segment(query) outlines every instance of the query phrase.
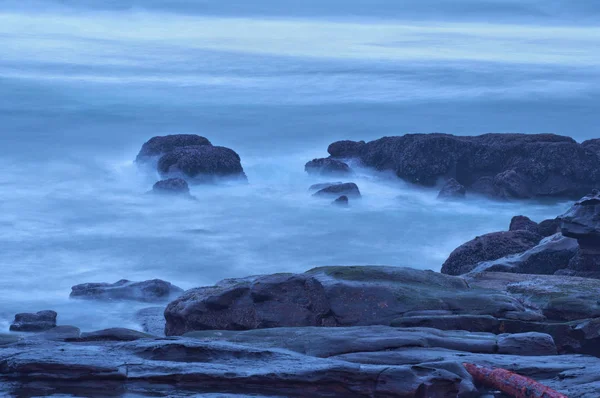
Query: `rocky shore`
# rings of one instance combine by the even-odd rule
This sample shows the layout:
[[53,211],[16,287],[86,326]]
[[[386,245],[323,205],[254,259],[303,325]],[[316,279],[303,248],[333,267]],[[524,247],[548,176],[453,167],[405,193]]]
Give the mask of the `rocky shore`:
[[[73,286],[70,298],[120,303],[131,301],[152,304],[135,315],[139,330],[115,328],[82,333],[76,325],[62,325],[58,313],[42,308],[35,314],[16,314],[10,333],[0,334],[0,395],[21,397],[58,395],[96,397],[147,396],[157,397],[220,396],[303,397],[506,397],[499,390],[472,376],[470,364],[507,370],[534,380],[568,397],[599,397],[600,388],[600,192],[591,189],[563,215],[537,223],[523,215],[515,216],[507,230],[483,235],[458,247],[442,266],[442,272],[386,266],[334,266],[313,268],[304,273],[247,276],[185,291],[163,280],[86,283]],[[429,185],[449,176],[440,198],[458,200],[488,180],[487,192],[497,197],[572,196],[600,181],[595,143],[578,144],[567,138],[550,135],[524,137],[520,135],[465,137],[440,135],[390,137],[372,143],[339,141],[329,148],[333,160],[313,160],[306,165],[308,173],[320,175],[353,173],[341,159],[358,157],[366,166],[391,170],[411,182]],[[155,185],[153,193],[189,195],[188,183],[211,182],[226,176],[245,179],[238,154],[226,148],[215,147],[204,137],[186,135],[152,138],[139,153],[137,163],[153,165],[165,179]],[[362,196],[355,183],[334,182],[312,186],[309,191],[343,205]],[[500,148],[510,154],[503,160],[493,154]],[[521,396],[539,396],[528,390]],[[567,157],[549,161],[562,153]]]

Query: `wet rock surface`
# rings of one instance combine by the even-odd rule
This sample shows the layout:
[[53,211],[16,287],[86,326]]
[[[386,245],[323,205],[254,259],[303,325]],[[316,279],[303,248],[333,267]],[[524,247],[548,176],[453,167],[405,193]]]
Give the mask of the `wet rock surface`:
[[27,332],[36,332],[48,330],[56,327],[57,313],[54,311],[47,310],[34,313],[24,313],[16,314],[13,322],[10,327],[10,331]]
[[126,280],[121,280],[113,284],[107,283],[88,283],[77,285],[72,287],[71,298],[96,300],[129,300],[149,302],[157,302],[170,300],[180,295],[184,290],[168,282],[157,279],[140,282],[134,282]]
[[543,237],[539,234],[524,230],[516,230],[491,233],[480,236],[460,246],[451,253],[449,257],[442,266],[441,272],[450,275],[460,275],[471,271],[481,262],[496,260],[509,255],[525,252],[538,244]]
[[312,195],[318,197],[338,197],[342,195],[346,196],[350,198],[361,198],[361,193],[358,187],[355,183],[342,183],[328,186],[321,189]]
[[179,178],[171,178],[156,182],[152,188],[152,192],[158,194],[190,195],[189,187],[187,182],[183,179]]
[[449,200],[454,200],[464,198],[466,194],[466,189],[463,185],[459,183],[453,178],[446,182],[440,191],[438,195],[438,199]]
[[[232,149],[212,145],[208,139],[194,134],[176,134],[172,135],[153,137],[143,145],[136,159],[137,164],[147,164],[155,167],[162,177],[166,179],[183,179],[192,183],[214,183],[224,179],[247,180],[238,154]],[[168,184],[164,183],[158,189],[165,188],[170,191]]]
[[310,174],[319,175],[347,175],[352,173],[350,167],[345,163],[339,160],[328,158],[322,158],[320,159],[314,159],[306,163],[305,167],[305,171]]
[[157,136],[152,138],[145,143],[143,145],[136,158],[136,162],[145,162],[158,157],[175,149],[190,146],[212,145],[207,138],[193,134],[173,134],[175,135],[161,136]]
[[577,198],[600,185],[600,164],[595,143],[579,144],[571,138],[550,134],[488,134],[477,136],[457,136],[436,133],[432,134],[411,134],[395,137],[386,137],[366,143],[362,142],[342,141],[331,144],[328,149],[333,158],[357,158],[363,165],[379,170],[391,170],[399,177],[409,182],[432,187],[441,178],[454,178],[468,189],[495,198],[567,197]]
[[348,207],[349,205],[349,200],[347,196],[344,195],[339,197],[332,202],[333,205],[344,207]]

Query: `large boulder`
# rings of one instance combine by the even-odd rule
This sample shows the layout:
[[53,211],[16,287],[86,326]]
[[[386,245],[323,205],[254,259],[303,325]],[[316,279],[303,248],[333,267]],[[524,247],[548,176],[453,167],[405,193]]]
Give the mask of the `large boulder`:
[[224,281],[213,287],[192,289],[168,305],[165,314],[167,335],[179,335],[196,330],[243,330],[261,328],[297,326],[343,326],[388,325],[397,318],[420,311],[444,311],[450,314],[464,314],[502,316],[508,313],[519,313],[526,310],[519,302],[503,294],[496,294],[470,289],[463,279],[427,271],[392,267],[325,267],[313,269],[304,274],[279,274]]
[[444,262],[441,272],[450,275],[459,275],[467,273],[471,271],[481,262],[496,260],[508,255],[520,253],[527,251],[537,245],[542,239],[542,235],[525,230],[497,232],[480,236],[460,246],[451,253],[448,259]]
[[597,189],[577,202],[564,214],[560,218],[562,222],[561,229],[562,235],[577,239],[580,249],[578,256],[571,263],[570,268],[576,271],[597,273],[600,276],[600,193]]
[[10,331],[25,332],[37,332],[49,330],[55,328],[56,326],[57,313],[54,311],[46,310],[35,313],[24,313],[16,314],[13,322],[10,327]]
[[198,183],[213,182],[220,178],[230,178],[246,180],[246,176],[243,170],[239,155],[234,151],[228,148],[215,146],[201,145],[203,146],[188,146],[181,148],[177,148],[163,155],[158,162],[158,170],[160,174],[166,177],[183,177],[192,182]]
[[136,158],[136,162],[144,162],[160,156],[175,149],[191,146],[211,145],[210,141],[207,138],[193,134],[174,134],[176,135],[161,136],[157,136],[144,143]]
[[358,187],[355,183],[344,183],[340,184],[331,185],[321,189],[312,195],[318,197],[333,197],[346,196],[350,198],[358,198],[362,196]]
[[438,195],[438,199],[449,200],[461,199],[465,197],[466,191],[465,187],[452,178],[446,182],[440,191]]
[[399,177],[412,183],[429,186],[435,185],[440,178],[454,178],[468,189],[497,198],[562,197],[579,197],[600,184],[600,159],[591,142],[585,145],[575,142],[572,138],[549,134],[487,134],[479,136],[457,136],[436,133],[432,134],[409,134],[397,137],[386,137],[366,143],[343,141],[329,145],[329,153],[336,158],[357,158],[366,166],[381,170],[391,170]]
[[545,238],[536,246],[522,253],[510,255],[496,260],[482,262],[476,265],[471,272],[475,273],[480,272],[513,272],[525,274],[534,274],[551,275],[560,270],[568,268],[571,261],[579,251],[579,246],[575,239],[565,237],[558,233],[550,237]]
[[521,216],[516,216],[512,218],[510,223],[509,230],[510,231],[526,230],[540,235],[539,229],[540,229],[538,224],[527,217],[520,215]]
[[72,287],[71,298],[99,300],[130,300],[148,302],[166,301],[171,300],[183,293],[183,289],[163,280],[156,279],[140,282],[134,282],[126,280],[121,280],[113,284],[107,283],[88,283],[77,285]]
[[339,160],[334,159],[330,158],[322,158],[318,159],[314,159],[306,163],[305,167],[305,171],[310,174],[321,175],[347,175],[352,173],[350,167],[345,163]]

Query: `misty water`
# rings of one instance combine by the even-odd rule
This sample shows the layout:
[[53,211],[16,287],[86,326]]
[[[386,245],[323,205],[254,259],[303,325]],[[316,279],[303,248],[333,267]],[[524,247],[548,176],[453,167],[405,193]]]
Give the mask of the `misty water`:
[[[56,309],[60,324],[73,324],[87,330],[115,326],[139,328],[131,315],[144,304],[92,303],[68,299],[72,284],[162,278],[184,288],[209,285],[223,278],[278,272],[301,272],[316,266],[368,264],[402,266],[438,270],[454,247],[480,234],[506,229],[513,215],[524,214],[537,221],[557,216],[570,205],[566,202],[495,202],[473,197],[457,204],[436,201],[437,190],[413,187],[388,175],[360,169],[354,179],[365,197],[344,210],[310,197],[308,186],[322,180],[304,174],[305,161],[326,155],[327,144],[340,139],[370,139],[413,132],[440,132],[465,135],[492,132],[558,133],[582,140],[599,136],[600,52],[600,6],[594,1],[419,1],[348,0],[314,1],[165,1],[3,1],[0,5],[0,326],[5,330],[16,312]],[[250,182],[246,185],[192,186],[197,202],[145,195],[159,176],[137,168],[133,161],[141,145],[152,136],[174,133],[196,133],[237,151]]]

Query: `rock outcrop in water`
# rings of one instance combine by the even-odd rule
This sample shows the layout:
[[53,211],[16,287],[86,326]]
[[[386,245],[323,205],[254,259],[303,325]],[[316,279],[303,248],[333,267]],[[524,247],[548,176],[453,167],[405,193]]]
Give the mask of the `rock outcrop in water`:
[[466,187],[468,192],[475,192],[496,198],[579,197],[600,185],[600,158],[594,140],[581,145],[571,138],[550,134],[527,135],[523,134],[487,134],[479,136],[457,136],[437,134],[409,134],[397,137],[386,137],[366,143],[362,142],[342,141],[331,144],[328,150],[333,159],[356,158],[365,166],[380,170],[391,170],[399,177],[411,183],[433,187],[438,181],[453,178]]
[[24,313],[16,314],[13,322],[10,327],[10,331],[25,332],[36,332],[48,330],[56,327],[57,313],[54,311],[47,310],[34,313]]
[[156,279],[140,282],[134,282],[126,280],[121,280],[113,284],[107,283],[88,283],[77,285],[72,287],[71,298],[99,300],[129,300],[149,302],[162,301],[170,300],[182,293],[184,290],[163,280]]
[[314,159],[306,163],[305,167],[305,171],[310,174],[321,175],[345,175],[352,174],[350,167],[345,163],[339,160],[328,158],[322,158],[320,159]]
[[438,199],[449,200],[454,200],[464,198],[466,193],[466,189],[463,185],[459,183],[453,178],[448,180],[445,184],[440,191],[438,195]]
[[187,135],[174,135],[155,137],[144,144],[136,159],[137,163],[156,163],[157,170],[165,178],[182,178],[194,183],[212,183],[222,179],[228,179],[247,180],[238,154],[231,149],[213,145],[203,136]]
[[511,272],[531,274],[556,274],[600,278],[600,193],[596,190],[575,203],[568,212],[556,219],[536,223],[524,216],[517,216],[512,219],[509,232],[497,232],[478,237],[453,251],[442,267],[442,273],[453,275],[460,275],[472,272]]
[[152,192],[158,194],[179,195],[190,196],[190,190],[188,184],[184,179],[178,178],[171,178],[156,182],[153,187]]
[[358,186],[354,183],[342,183],[338,184],[329,185],[317,191],[313,196],[318,197],[333,197],[346,196],[350,198],[360,198],[361,194]]

